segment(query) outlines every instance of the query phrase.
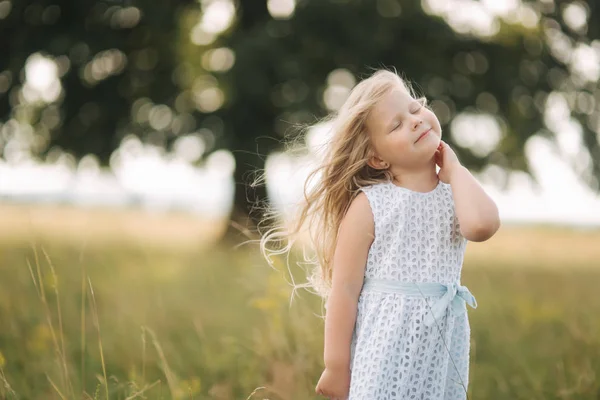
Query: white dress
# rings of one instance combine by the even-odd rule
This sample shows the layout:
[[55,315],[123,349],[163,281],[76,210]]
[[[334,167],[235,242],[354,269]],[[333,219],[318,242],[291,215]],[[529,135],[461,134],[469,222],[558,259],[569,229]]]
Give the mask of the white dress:
[[[366,290],[365,284],[359,298],[357,316],[351,346],[351,378],[349,400],[383,400],[404,399],[408,400],[465,399],[469,370],[470,329],[464,300],[461,307],[444,307],[430,327],[424,323],[428,314],[433,314],[432,307],[442,296],[429,295],[411,296],[384,290]],[[432,282],[445,289],[460,282],[463,257],[467,241],[460,233],[458,221],[455,215],[451,186],[440,181],[434,190],[426,193],[417,192],[397,186],[391,182],[381,183],[361,188],[368,198],[374,218],[375,238],[369,250],[365,274],[365,283],[369,280],[411,285]]]

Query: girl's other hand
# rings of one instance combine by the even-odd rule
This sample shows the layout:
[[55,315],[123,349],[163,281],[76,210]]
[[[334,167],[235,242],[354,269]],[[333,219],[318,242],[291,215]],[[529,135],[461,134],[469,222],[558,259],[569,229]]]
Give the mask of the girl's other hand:
[[334,370],[330,368],[325,368],[320,378],[315,390],[316,394],[326,397],[332,400],[345,400],[348,398],[350,382],[350,370]]
[[455,153],[448,144],[441,140],[437,151],[435,154],[435,162],[440,168],[438,175],[439,179],[446,184],[450,184],[450,179],[454,171],[462,166]]

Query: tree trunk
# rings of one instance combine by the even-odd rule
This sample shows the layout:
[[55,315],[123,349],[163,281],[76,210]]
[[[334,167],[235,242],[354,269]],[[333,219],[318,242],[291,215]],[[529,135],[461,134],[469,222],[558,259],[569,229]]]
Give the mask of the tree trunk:
[[[234,142],[239,150],[232,150],[236,165],[234,175],[235,184],[233,198],[233,209],[225,232],[221,239],[221,243],[229,247],[238,245],[249,240],[255,240],[259,239],[258,225],[264,216],[264,209],[268,204],[266,181],[251,185],[259,175],[264,173],[265,159],[273,144],[270,140],[265,143],[267,147],[263,151],[258,152],[257,141],[244,136],[241,132],[245,132],[250,126],[259,131],[269,131],[271,127],[271,122],[277,115],[269,113],[265,114],[265,110],[271,111],[270,107],[253,102],[253,93],[238,89],[249,85],[238,84],[237,102],[239,109],[228,116],[227,120],[232,121],[232,130],[237,136]],[[239,26],[235,33],[242,38],[254,37],[252,33],[271,19],[267,6],[267,0],[239,3]],[[266,126],[262,127],[256,124],[257,116],[261,116]],[[235,69],[244,63],[244,59],[240,57],[236,62]],[[260,92],[269,91],[269,87],[261,88]],[[244,73],[242,79],[252,79]]]
[[226,230],[221,238],[221,244],[231,247],[239,245],[250,240],[257,240],[260,238],[258,230],[258,225],[264,216],[264,209],[269,205],[266,188],[266,182],[262,181],[252,185],[258,175],[264,173],[265,163],[264,156],[260,156],[244,150],[233,151],[236,164],[234,175],[234,179],[235,183],[234,188],[232,212],[228,221]]

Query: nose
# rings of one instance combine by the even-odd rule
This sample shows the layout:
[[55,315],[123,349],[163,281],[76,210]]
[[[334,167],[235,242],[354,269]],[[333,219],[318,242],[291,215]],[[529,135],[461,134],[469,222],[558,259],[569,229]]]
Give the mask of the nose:
[[419,118],[415,118],[412,125],[413,130],[415,130],[423,123],[422,119]]

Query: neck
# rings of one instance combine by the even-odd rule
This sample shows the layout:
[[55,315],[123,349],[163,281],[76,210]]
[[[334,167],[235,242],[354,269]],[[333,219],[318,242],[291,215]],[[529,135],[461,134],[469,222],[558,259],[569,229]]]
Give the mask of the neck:
[[398,186],[404,187],[411,190],[423,192],[427,192],[434,189],[438,184],[439,179],[436,172],[435,162],[421,169],[405,169],[393,167],[390,169],[394,177],[393,183]]

